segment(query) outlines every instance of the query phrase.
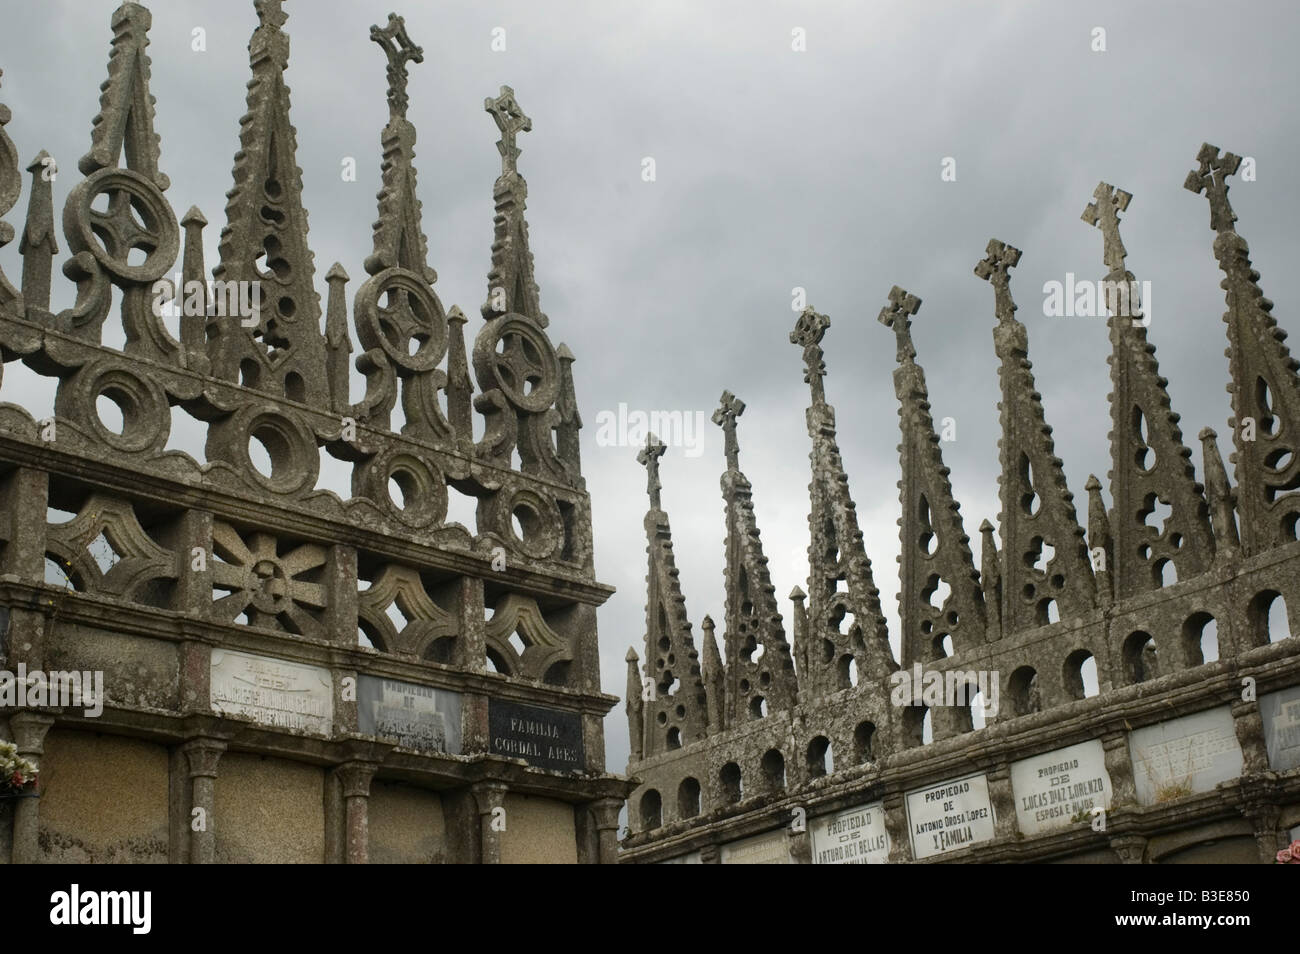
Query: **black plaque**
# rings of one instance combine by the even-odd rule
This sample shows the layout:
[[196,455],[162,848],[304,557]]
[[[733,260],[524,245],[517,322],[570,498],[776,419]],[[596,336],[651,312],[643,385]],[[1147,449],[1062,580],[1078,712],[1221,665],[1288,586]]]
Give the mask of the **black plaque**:
[[581,718],[578,713],[534,706],[491,698],[489,705],[490,753],[523,759],[532,765],[552,770],[580,772],[585,769]]

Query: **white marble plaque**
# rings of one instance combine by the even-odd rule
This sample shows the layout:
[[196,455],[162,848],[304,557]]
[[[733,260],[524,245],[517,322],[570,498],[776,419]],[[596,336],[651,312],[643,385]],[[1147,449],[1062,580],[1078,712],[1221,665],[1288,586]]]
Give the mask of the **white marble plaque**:
[[357,687],[358,728],[364,734],[393,739],[403,748],[459,754],[461,750],[461,698],[459,693],[365,674],[359,676]]
[[333,705],[333,681],[330,671],[325,668],[214,647],[211,652],[210,705],[215,714],[245,717],[262,724],[284,729],[322,735],[332,735]]
[[1134,730],[1128,735],[1137,796],[1140,805],[1153,805],[1187,794],[1212,790],[1218,783],[1239,777],[1243,767],[1243,757],[1236,737],[1230,709],[1227,705]]
[[833,815],[821,816],[809,822],[812,844],[812,860],[814,864],[888,864],[890,842],[885,826],[885,813],[881,802],[847,810]]
[[1026,836],[1068,826],[1073,822],[1091,821],[1093,808],[1109,809],[1112,795],[1111,783],[1105,768],[1103,745],[1099,739],[1085,742],[1012,763],[1011,780],[1019,830]]
[[1300,685],[1261,696],[1259,702],[1265,737],[1269,764],[1272,769],[1282,771],[1300,766]]
[[792,864],[788,847],[788,835],[785,828],[777,831],[721,845],[720,860],[722,864]]
[[906,803],[913,856],[917,860],[961,849],[975,843],[991,840],[994,836],[994,817],[989,798],[986,775],[980,774],[952,781],[906,794]]

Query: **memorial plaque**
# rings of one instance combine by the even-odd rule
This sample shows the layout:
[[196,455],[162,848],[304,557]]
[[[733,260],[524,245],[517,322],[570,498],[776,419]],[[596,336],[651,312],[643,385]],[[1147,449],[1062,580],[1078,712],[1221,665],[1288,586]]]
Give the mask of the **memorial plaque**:
[[211,649],[210,704],[215,714],[246,717],[264,725],[328,736],[333,729],[333,680],[329,669],[264,656],[217,648]]
[[812,842],[812,860],[814,864],[888,864],[890,842],[885,826],[885,813],[881,802],[851,809],[832,815],[818,817],[809,823]]
[[527,705],[506,700],[490,699],[489,707],[490,753],[524,759],[530,764],[543,768],[562,771],[584,771],[585,763],[581,719],[579,713]]
[[1112,795],[1111,783],[1104,764],[1104,748],[1100,740],[1092,740],[1012,763],[1011,778],[1019,830],[1026,836],[1067,826],[1085,819],[1090,823],[1093,808],[1109,808]]
[[1137,797],[1140,804],[1153,805],[1187,794],[1212,790],[1218,783],[1239,777],[1243,767],[1243,757],[1236,737],[1230,709],[1227,705],[1132,731],[1129,740]]
[[986,776],[981,774],[949,782],[907,794],[906,801],[913,856],[917,860],[961,849],[994,838],[994,818],[988,792]]
[[720,860],[722,864],[793,864],[788,847],[788,836],[785,828],[780,830],[722,845],[720,851]]
[[395,740],[399,746],[407,749],[459,754],[461,750],[461,698],[459,693],[401,681],[360,674],[357,686],[358,724],[361,733]]
[[1300,766],[1300,685],[1262,696],[1258,699],[1265,736],[1269,765],[1273,770],[1282,771]]

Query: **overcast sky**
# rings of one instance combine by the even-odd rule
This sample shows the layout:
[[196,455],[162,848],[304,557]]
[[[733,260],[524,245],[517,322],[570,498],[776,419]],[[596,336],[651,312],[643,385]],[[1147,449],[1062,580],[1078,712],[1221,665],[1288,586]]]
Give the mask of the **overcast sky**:
[[[1152,283],[1151,334],[1201,480],[1199,428],[1215,426],[1227,450],[1223,306],[1206,201],[1181,187],[1203,140],[1257,160],[1257,182],[1234,183],[1230,197],[1282,326],[1297,330],[1294,264],[1300,257],[1294,55],[1300,11],[1293,3],[891,3],[507,3],[440,0],[397,7],[426,60],[411,67],[410,93],[425,230],[441,300],[475,317],[486,294],[498,136],[482,100],[511,84],[534,129],[520,138],[537,275],[553,341],[571,346],[583,430],[583,463],[594,511],[596,576],[619,589],[599,615],[604,689],[623,695],[626,648],[644,638],[644,474],[633,447],[596,445],[597,415],[619,408],[711,414],[724,387],[748,403],[739,428],[742,467],[751,480],[764,544],[790,631],[788,591],[806,584],[808,448],[800,351],[788,341],[796,285],[829,317],[827,397],[838,409],[839,442],[897,647],[898,467],[893,335],[875,320],[894,283],[924,299],[912,331],[937,418],[955,417],[958,439],[942,446],[978,562],[978,523],[997,516],[997,383],[991,287],[971,274],[991,236],[1024,250],[1012,283],[1048,416],[1083,519],[1087,475],[1107,473],[1107,338],[1101,319],[1043,317],[1044,281],[1103,277],[1101,234],[1079,220],[1100,178],[1134,194],[1122,231],[1133,273]],[[384,59],[367,30],[385,22],[393,0],[287,2],[292,102],[320,293],[329,264],[339,260],[357,283],[370,250],[385,109]],[[248,77],[246,44],[256,21],[251,1],[155,3],[151,53],[163,168],[178,217],[193,203],[207,215],[206,262],[213,266]],[[4,1],[0,99],[14,111],[8,128],[25,166],[43,147],[64,169],[54,186],[57,210],[79,178],[75,161],[87,151],[111,37],[109,0]],[[698,456],[674,446],[662,461],[663,488],[690,618],[723,617],[724,515],[718,480],[724,466],[719,429],[707,423]],[[8,364],[1,396],[42,416],[51,412],[54,382]],[[629,748],[622,705],[606,720],[609,767],[622,772]],[[347,493],[349,468],[334,462],[320,484]],[[201,452],[200,428],[175,432],[172,446]],[[0,256],[11,282],[22,273],[15,240]],[[55,271],[55,308],[71,304],[74,288]],[[6,219],[21,232],[27,193]],[[944,157],[956,159],[956,181],[940,180]],[[356,159],[356,182],[342,180],[345,157]],[[1105,52],[1093,52],[1094,28],[1105,28]],[[505,51],[491,49],[495,27],[505,28]],[[792,50],[792,30],[804,30],[806,50]],[[654,158],[655,181],[643,180],[644,158]],[[203,28],[206,51],[193,50],[194,29]]]

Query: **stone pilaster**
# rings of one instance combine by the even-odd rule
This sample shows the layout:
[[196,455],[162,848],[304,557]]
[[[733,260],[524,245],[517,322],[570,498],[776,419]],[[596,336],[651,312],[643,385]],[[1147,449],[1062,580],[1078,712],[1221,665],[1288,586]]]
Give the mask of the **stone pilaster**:
[[370,763],[360,762],[349,762],[335,768],[333,772],[340,784],[343,801],[344,835],[343,844],[345,864],[368,864],[368,802],[371,782],[379,766]]
[[912,861],[906,814],[905,797],[901,792],[884,796],[882,802],[885,814],[885,827],[890,840],[889,863],[900,864]]
[[618,839],[617,841],[618,819],[622,803],[618,798],[602,798],[589,803],[585,807],[591,816],[596,835],[597,855],[590,863],[603,864],[617,864]]
[[[504,783],[482,782],[471,786],[471,792],[474,797],[479,817],[482,864],[499,864],[501,856],[501,844],[500,833],[494,823],[497,817],[504,817],[504,801],[508,788]],[[502,813],[498,816],[497,809]],[[510,821],[505,819],[507,826]]]
[[[21,798],[15,800],[13,829],[12,860],[14,864],[25,864],[36,863],[39,859],[39,798]],[[19,755],[36,763],[39,770],[46,734],[54,722],[54,717],[43,713],[20,711],[11,716],[9,720],[10,730]]]
[[995,837],[1000,840],[1015,838],[1017,828],[1014,795],[1010,778],[1010,766],[1004,763],[991,768],[986,775],[990,799],[995,817]]
[[226,748],[226,743],[216,739],[200,737],[185,743],[181,748],[188,761],[188,771],[191,789],[190,808],[190,864],[210,864],[214,862],[215,852],[215,779],[217,775],[217,765]]
[[1257,700],[1245,701],[1238,700],[1231,705],[1235,733],[1243,756],[1243,775],[1265,772],[1269,769],[1266,744],[1262,720]]
[[1123,731],[1113,731],[1103,736],[1104,762],[1112,787],[1112,810],[1136,804],[1136,792],[1127,734]]

